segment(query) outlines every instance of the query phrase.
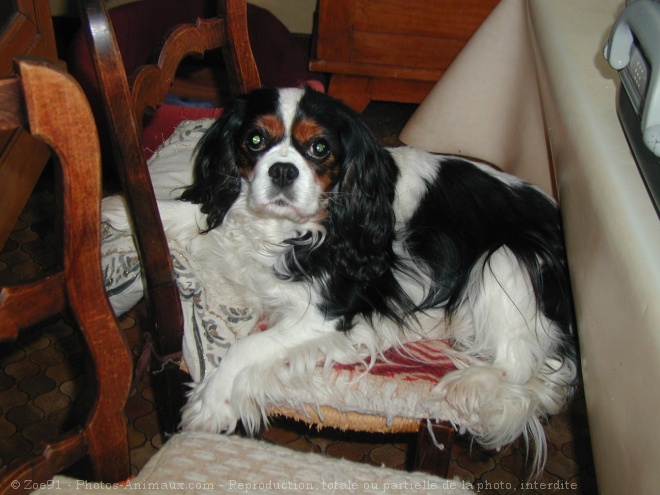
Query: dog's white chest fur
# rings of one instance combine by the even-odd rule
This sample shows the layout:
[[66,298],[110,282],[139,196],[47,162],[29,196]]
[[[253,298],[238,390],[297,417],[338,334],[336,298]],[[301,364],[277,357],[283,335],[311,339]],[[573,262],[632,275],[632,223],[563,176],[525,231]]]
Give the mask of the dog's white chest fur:
[[[294,284],[277,276],[275,267],[283,253],[291,248],[283,243],[288,238],[295,237],[301,226],[285,219],[268,218],[252,213],[246,206],[245,196],[242,196],[232,207],[221,226],[205,234],[200,233],[198,223],[186,221],[178,215],[172,217],[163,213],[163,223],[169,242],[185,244],[185,248],[202,267],[201,272],[205,278],[214,279],[215,283],[228,284],[235,303],[241,306],[251,308],[258,314],[267,314],[274,318],[281,312],[294,305],[311,305],[313,295],[309,288],[300,284]],[[204,222],[202,215],[197,212],[200,220]],[[187,229],[182,229],[183,223],[187,223]]]

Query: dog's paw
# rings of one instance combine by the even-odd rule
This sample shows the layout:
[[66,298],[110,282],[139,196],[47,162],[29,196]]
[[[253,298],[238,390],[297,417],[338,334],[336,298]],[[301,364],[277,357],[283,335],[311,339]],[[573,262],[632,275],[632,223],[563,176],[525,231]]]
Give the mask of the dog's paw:
[[185,430],[204,431],[219,433],[230,433],[235,430],[238,422],[238,416],[232,407],[231,394],[231,385],[221,380],[220,374],[216,370],[207,376],[205,380],[194,387],[188,395],[187,403],[182,410],[181,428]]
[[513,442],[522,435],[530,448],[532,463],[532,477],[537,476],[542,470],[546,457],[546,441],[541,419],[547,415],[539,395],[545,391],[538,380],[532,380],[532,383],[522,384],[513,383],[507,379],[506,372],[497,366],[472,366],[446,374],[433,391],[433,395],[446,402],[448,415],[462,432],[467,431],[483,446],[488,449],[499,449]]
[[483,445],[488,448],[498,448],[510,443],[526,431],[536,430],[539,412],[538,406],[539,400],[535,392],[527,386],[512,383],[507,380],[504,370],[491,366],[472,366],[446,374],[433,391],[433,395],[446,403],[452,421],[471,433]]
[[499,387],[505,379],[503,370],[489,366],[480,367],[476,366],[458,370],[446,374],[433,391],[433,395],[440,398],[450,404],[451,408],[459,413],[462,417],[475,419],[474,416],[479,414],[485,405],[491,403],[496,400]]

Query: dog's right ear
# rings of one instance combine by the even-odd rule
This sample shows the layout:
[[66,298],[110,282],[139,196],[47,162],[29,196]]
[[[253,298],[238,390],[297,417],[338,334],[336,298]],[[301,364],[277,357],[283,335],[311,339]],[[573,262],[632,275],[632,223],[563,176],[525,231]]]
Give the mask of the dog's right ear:
[[241,180],[238,169],[236,150],[236,137],[245,115],[246,101],[244,97],[236,97],[228,104],[220,118],[211,126],[198,143],[194,156],[193,183],[185,189],[179,199],[201,205],[201,212],[207,214],[207,227],[201,231],[205,233],[220,225],[229,209],[239,196],[241,189]]

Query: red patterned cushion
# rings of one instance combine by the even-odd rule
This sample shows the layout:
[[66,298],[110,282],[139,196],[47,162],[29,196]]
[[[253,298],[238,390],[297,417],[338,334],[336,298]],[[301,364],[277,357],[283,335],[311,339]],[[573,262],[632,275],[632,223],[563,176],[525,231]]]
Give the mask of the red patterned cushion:
[[165,104],[157,109],[145,125],[143,129],[143,148],[145,152],[145,158],[148,159],[152,156],[156,149],[172,135],[176,127],[182,122],[188,120],[197,120],[205,118],[216,118],[220,116],[222,112],[222,108],[209,108],[186,106],[170,104]]
[[[422,380],[436,383],[446,374],[457,368],[447,355],[447,351],[450,347],[447,340],[422,340],[405,344],[402,349],[390,349],[377,359],[369,371],[370,375],[394,379],[402,381],[413,381]],[[362,364],[345,365],[337,364],[333,366],[337,372],[349,372],[357,374],[365,372],[366,367]]]

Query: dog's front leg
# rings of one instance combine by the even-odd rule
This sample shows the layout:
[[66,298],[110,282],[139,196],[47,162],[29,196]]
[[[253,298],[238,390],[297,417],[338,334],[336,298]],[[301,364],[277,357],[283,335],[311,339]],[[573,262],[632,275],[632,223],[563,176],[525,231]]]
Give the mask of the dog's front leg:
[[182,412],[182,428],[216,432],[232,432],[236,427],[240,418],[245,426],[249,431],[256,431],[261,424],[264,409],[270,399],[276,399],[285,393],[286,386],[302,374],[313,371],[318,360],[323,359],[329,340],[341,338],[342,334],[336,331],[332,325],[319,315],[306,314],[302,317],[285,318],[266,331],[253,334],[234,343],[218,367],[207,375],[203,381],[195,386],[188,396],[188,401]]

